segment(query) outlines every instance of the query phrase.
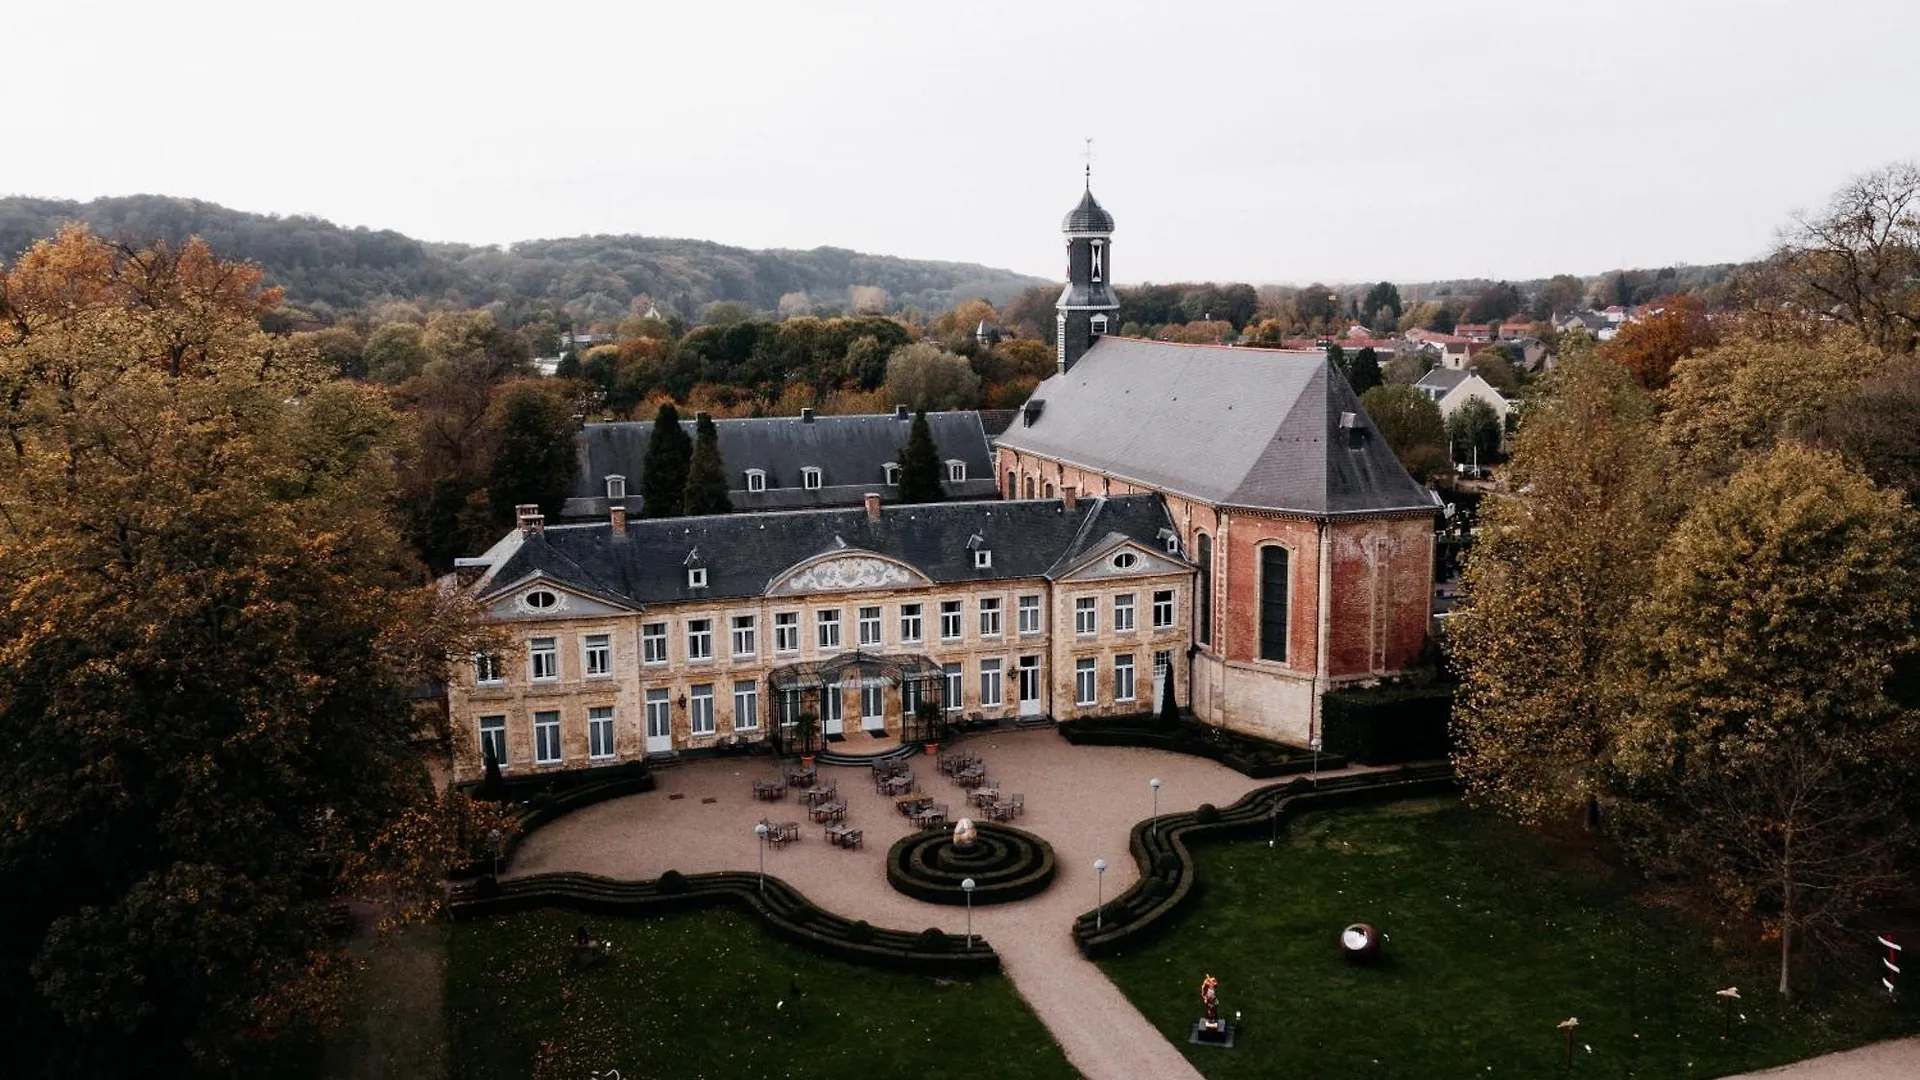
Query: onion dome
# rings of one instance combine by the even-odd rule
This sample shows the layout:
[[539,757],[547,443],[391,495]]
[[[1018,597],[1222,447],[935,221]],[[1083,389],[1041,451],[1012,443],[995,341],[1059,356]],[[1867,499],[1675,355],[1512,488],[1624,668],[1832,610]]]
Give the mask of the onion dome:
[[1075,208],[1063,218],[1062,231],[1069,234],[1085,233],[1100,234],[1110,234],[1114,229],[1114,219],[1092,196],[1089,188]]

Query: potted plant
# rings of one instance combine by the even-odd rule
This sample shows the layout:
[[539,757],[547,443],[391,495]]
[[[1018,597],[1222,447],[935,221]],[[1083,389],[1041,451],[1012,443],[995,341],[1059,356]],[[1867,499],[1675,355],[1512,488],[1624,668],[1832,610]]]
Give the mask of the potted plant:
[[[940,706],[932,701],[922,700],[916,705],[915,715],[922,731],[932,732],[940,719]],[[925,753],[931,756],[937,753],[938,739],[929,737],[924,741]]]
[[814,714],[802,712],[797,719],[797,736],[801,742],[803,750],[801,757],[803,767],[811,769],[814,763],[813,749],[819,725],[818,718]]

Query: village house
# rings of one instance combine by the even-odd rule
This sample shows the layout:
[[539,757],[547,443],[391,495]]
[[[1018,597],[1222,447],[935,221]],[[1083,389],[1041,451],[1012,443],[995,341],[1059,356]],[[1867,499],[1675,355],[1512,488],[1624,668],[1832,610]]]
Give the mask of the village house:
[[1504,426],[1512,404],[1475,372],[1436,368],[1429,371],[1413,385],[1437,404],[1444,419],[1449,417],[1469,400],[1481,400],[1492,408]]

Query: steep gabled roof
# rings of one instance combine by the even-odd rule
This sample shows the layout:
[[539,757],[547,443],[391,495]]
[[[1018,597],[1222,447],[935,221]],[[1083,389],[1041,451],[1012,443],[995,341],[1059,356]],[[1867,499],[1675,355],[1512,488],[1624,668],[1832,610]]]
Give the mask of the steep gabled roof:
[[1433,499],[1405,470],[1360,408],[1356,395],[1320,354],[1232,347],[1180,345],[1109,336],[1098,340],[1070,371],[1049,377],[1031,395],[1046,404],[1030,422],[1024,418],[999,437],[999,445],[1046,456],[1210,503],[1323,515],[1431,509]]

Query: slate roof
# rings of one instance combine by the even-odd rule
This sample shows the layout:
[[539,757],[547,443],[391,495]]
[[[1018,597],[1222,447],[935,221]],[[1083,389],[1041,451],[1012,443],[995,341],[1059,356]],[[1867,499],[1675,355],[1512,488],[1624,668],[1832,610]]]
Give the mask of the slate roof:
[[1062,231],[1066,233],[1088,233],[1109,234],[1114,231],[1114,219],[1092,196],[1089,187],[1077,205],[1063,218]]
[[[1295,512],[1315,516],[1434,509],[1431,495],[1407,473],[1362,410],[1351,388],[1321,354],[1220,346],[1183,345],[1109,336],[1099,339],[1070,371],[1050,377],[1035,389],[1023,418],[997,439],[1000,446],[1023,450],[1213,504]],[[1034,400],[1045,404],[1029,423]],[[1341,427],[1347,415],[1357,428]]]
[[[496,563],[483,582],[482,597],[503,593],[538,570],[556,582],[637,605],[762,596],[776,576],[815,556],[853,549],[894,557],[941,583],[1037,578],[1066,570],[1088,552],[1126,537],[1163,551],[1160,531],[1173,526],[1163,499],[1155,494],[1081,499],[1070,512],[1061,500],[920,504],[888,507],[876,522],[863,509],[747,514],[629,521],[626,537],[615,537],[608,523],[548,526],[543,532],[495,545]],[[694,551],[708,572],[708,587],[692,591],[686,585],[688,558]],[[991,552],[991,568],[976,569],[968,541],[977,534]]]
[[1417,388],[1437,390],[1443,396],[1461,383],[1465,381],[1469,374],[1466,370],[1435,367],[1425,374],[1414,384]]
[[[896,414],[714,420],[728,477],[730,498],[736,511],[857,506],[870,491],[891,502],[898,490],[885,485],[884,465],[897,459],[908,438],[912,419]],[[642,511],[641,484],[653,425],[651,421],[585,425],[578,442],[578,468],[561,516],[567,518],[600,517],[609,511],[605,478],[614,474],[626,477],[627,506],[635,515]],[[947,496],[958,500],[996,497],[992,455],[979,413],[970,411],[928,413],[929,425],[941,459],[965,462],[967,480],[957,483],[942,481]],[[801,469],[807,465],[822,468],[822,488],[810,491],[802,486]],[[747,491],[747,470],[756,468],[766,472],[766,490]],[[681,424],[692,439],[695,423],[689,418]]]

